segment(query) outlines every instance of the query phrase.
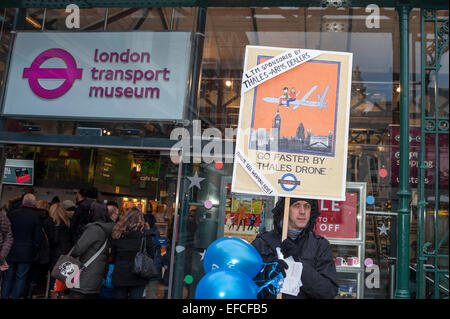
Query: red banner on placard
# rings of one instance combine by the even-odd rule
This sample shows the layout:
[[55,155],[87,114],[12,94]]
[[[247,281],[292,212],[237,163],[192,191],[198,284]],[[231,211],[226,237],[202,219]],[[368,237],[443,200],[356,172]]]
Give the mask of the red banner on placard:
[[322,235],[327,238],[356,238],[357,206],[357,194],[346,192],[346,201],[341,201],[319,200],[319,207],[320,215],[317,219],[315,230],[316,234]]

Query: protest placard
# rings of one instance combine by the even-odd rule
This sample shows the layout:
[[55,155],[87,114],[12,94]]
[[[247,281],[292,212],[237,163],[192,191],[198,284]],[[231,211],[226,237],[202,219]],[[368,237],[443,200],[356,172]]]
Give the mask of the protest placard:
[[296,197],[333,200],[345,200],[349,112],[352,66],[352,53],[256,46],[247,46],[242,80],[239,123],[237,137],[232,184],[232,192],[273,196]]

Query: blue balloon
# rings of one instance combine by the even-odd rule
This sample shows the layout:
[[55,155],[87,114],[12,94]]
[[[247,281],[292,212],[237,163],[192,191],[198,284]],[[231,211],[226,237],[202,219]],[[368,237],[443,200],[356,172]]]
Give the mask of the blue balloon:
[[251,279],[255,277],[261,269],[263,265],[263,261],[258,251],[252,245],[241,239],[236,237],[223,237],[213,242],[207,249],[204,256],[203,265],[206,273],[213,270],[224,268],[236,269],[241,271],[248,275]]
[[206,273],[199,282],[196,288],[195,295],[195,299],[257,299],[258,287],[245,273],[235,269],[223,268],[225,269],[220,269]]

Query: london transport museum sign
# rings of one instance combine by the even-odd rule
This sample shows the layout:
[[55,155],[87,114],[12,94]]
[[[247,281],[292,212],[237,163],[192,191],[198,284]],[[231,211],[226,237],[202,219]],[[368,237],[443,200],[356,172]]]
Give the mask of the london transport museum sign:
[[246,46],[241,92],[240,111],[232,184],[232,192],[289,197],[301,197],[330,200],[345,201],[346,175],[352,60],[352,53],[257,46]]
[[14,44],[10,66],[3,112],[4,116],[35,116],[55,118],[79,118],[163,120],[179,120],[184,118],[185,103],[191,55],[191,32],[91,32],[87,33],[61,32],[18,32]]

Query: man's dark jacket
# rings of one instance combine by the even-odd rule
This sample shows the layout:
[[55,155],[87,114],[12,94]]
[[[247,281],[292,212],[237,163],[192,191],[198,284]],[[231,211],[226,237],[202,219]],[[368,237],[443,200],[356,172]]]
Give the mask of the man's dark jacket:
[[41,219],[39,216],[39,211],[35,208],[23,206],[8,213],[8,217],[11,224],[11,229],[14,241],[7,259],[7,263],[30,263],[37,260],[39,256],[39,251],[42,238],[42,226]]
[[50,269],[52,269],[61,255],[67,254],[73,246],[72,238],[70,230],[68,226],[62,221],[60,221],[60,225],[56,226],[55,222],[51,219],[51,224],[50,231],[47,233],[50,247]]
[[[303,230],[296,240],[292,241],[289,237],[286,240],[293,242],[291,253],[295,261],[300,261],[303,265],[303,269],[301,278],[303,286],[297,296],[283,294],[283,298],[314,299],[330,299],[335,297],[338,291],[337,276],[335,265],[331,252],[330,245],[327,239],[314,233],[314,226],[319,215],[317,201],[307,200],[312,203],[310,222]],[[273,262],[278,260],[276,247],[281,247],[281,242],[282,224],[284,209],[284,197],[278,201],[277,206],[273,209],[274,217],[274,231],[260,233],[252,243],[261,255],[265,263]],[[275,296],[271,295],[266,297],[271,298],[275,298]],[[284,258],[290,257],[286,254]]]
[[72,236],[72,242],[77,242],[81,235],[83,231],[85,226],[89,223],[89,214],[90,208],[94,200],[92,199],[84,199],[78,202],[71,220],[70,229]]
[[36,261],[37,263],[42,265],[49,264],[50,260],[50,246],[48,236],[51,230],[52,220],[49,213],[46,209],[42,209],[36,208],[35,212],[38,216],[40,218],[42,227],[41,228],[42,234],[41,243],[39,249],[39,255]]

